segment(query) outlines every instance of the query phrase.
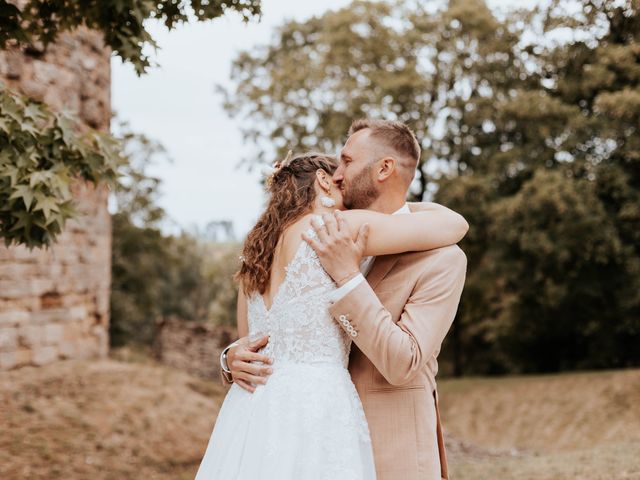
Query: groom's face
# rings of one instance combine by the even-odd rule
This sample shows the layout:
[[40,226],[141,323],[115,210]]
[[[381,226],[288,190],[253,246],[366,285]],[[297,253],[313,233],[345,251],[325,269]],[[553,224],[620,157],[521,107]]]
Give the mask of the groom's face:
[[364,129],[356,132],[348,138],[340,154],[340,163],[333,176],[333,181],[342,191],[344,207],[348,209],[366,209],[377,199],[380,194],[374,178],[375,152],[373,142],[369,137],[369,129]]

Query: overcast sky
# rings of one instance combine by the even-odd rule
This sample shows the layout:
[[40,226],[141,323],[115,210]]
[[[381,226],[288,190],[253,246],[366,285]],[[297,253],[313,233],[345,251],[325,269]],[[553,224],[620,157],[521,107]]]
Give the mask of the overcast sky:
[[[242,238],[254,223],[263,206],[264,200],[258,172],[249,174],[245,168],[237,169],[239,161],[253,149],[244,144],[237,123],[229,118],[223,109],[221,96],[215,92],[215,84],[229,85],[230,64],[238,51],[271,41],[274,28],[288,19],[302,20],[349,4],[350,0],[324,0],[320,3],[295,0],[263,0],[263,15],[260,21],[242,22],[239,16],[231,14],[210,22],[191,22],[169,32],[160,24],[148,23],[150,31],[160,47],[157,53],[151,52],[153,60],[161,65],[138,78],[132,67],[115,56],[112,61],[112,108],[118,119],[128,121],[132,129],[162,143],[174,162],[155,165],[149,172],[163,179],[160,203],[172,220],[186,228],[196,225],[202,227],[212,220],[233,220],[237,237]],[[516,1],[492,0],[489,5],[505,5]],[[117,133],[115,121],[111,128]]]

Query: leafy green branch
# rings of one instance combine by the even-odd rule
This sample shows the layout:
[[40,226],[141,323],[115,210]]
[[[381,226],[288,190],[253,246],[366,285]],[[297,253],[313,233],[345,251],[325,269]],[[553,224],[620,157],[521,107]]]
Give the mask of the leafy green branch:
[[197,21],[205,21],[214,19],[233,11],[239,13],[245,21],[260,14],[261,0],[109,0],[74,2],[66,0],[30,0],[21,8],[8,0],[0,0],[0,49],[5,49],[10,42],[19,45],[29,45],[40,41],[44,46],[55,41],[60,32],[72,30],[82,25],[102,32],[106,43],[122,60],[133,64],[138,75],[145,73],[150,64],[148,56],[142,53],[145,47],[157,48],[157,44],[145,27],[144,22],[148,19],[160,19],[168,29],[189,20],[189,4]]
[[80,133],[76,126],[78,121],[68,112],[52,112],[45,104],[26,98],[12,91],[0,82],[0,235],[7,247],[14,243],[23,244],[29,248],[50,246],[63,229],[66,220],[78,215],[70,188],[71,181],[78,178],[97,184],[103,181],[112,187],[118,179],[118,168],[127,161],[122,155],[120,141],[108,134],[88,129]]

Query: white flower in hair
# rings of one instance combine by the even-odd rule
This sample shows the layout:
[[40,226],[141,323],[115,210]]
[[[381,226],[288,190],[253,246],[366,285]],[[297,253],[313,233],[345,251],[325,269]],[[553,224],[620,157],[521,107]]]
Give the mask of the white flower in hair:
[[289,164],[293,158],[293,154],[291,150],[289,150],[286,157],[283,161],[278,161],[272,166],[265,165],[261,168],[261,172],[263,176],[266,180],[267,187],[270,187],[273,180],[274,175],[281,169]]
[[276,167],[269,165],[264,165],[261,169],[261,173],[263,177],[263,178],[267,178],[274,174],[277,170]]
[[293,158],[293,154],[292,150],[289,150],[284,160],[284,161],[281,162],[280,167],[282,167],[290,164]]

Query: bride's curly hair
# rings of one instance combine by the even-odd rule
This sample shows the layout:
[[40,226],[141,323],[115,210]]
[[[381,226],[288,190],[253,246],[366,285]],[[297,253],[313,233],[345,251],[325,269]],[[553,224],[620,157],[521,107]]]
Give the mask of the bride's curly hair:
[[246,238],[241,257],[242,265],[234,277],[247,295],[257,291],[261,294],[265,292],[269,283],[275,248],[285,228],[304,215],[310,213],[316,196],[314,185],[317,170],[322,169],[332,176],[338,165],[336,157],[328,154],[309,152],[290,157],[275,165],[276,169],[267,180],[266,185],[267,191],[270,195],[266,208]]

